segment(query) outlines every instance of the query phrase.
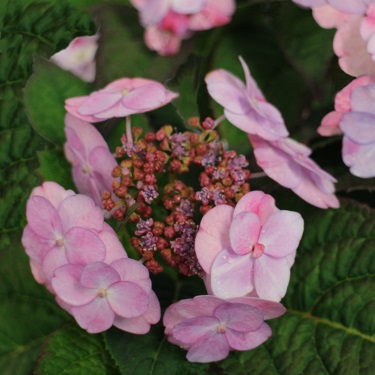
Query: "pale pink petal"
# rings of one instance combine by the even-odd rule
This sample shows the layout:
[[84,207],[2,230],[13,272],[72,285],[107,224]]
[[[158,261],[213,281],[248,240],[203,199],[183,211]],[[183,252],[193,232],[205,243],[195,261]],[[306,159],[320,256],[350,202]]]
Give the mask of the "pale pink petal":
[[249,305],[237,303],[223,303],[215,309],[214,316],[220,320],[220,322],[225,323],[225,326],[231,330],[235,330],[241,332],[255,331],[262,325],[264,320],[262,311],[256,307]]
[[341,11],[344,12],[352,14],[364,14],[369,3],[369,0],[328,0],[329,4]]
[[353,141],[349,138],[345,136],[343,140],[343,144],[342,153],[344,163],[350,168],[350,172],[354,175],[358,177],[365,178],[375,177],[375,149],[374,144],[365,145],[361,145]]
[[96,206],[94,201],[89,197],[81,194],[77,194],[77,195],[66,198],[60,205],[58,209],[59,214],[65,231],[73,227],[84,227],[100,231],[102,230],[104,220],[102,212],[100,208]]
[[99,119],[92,115],[84,115],[80,114],[77,110],[86,100],[88,96],[81,96],[79,97],[75,97],[66,99],[65,102],[65,109],[72,115],[84,121],[86,121],[92,123],[103,121],[102,119]]
[[254,260],[252,255],[246,255],[240,256],[230,250],[223,250],[218,254],[213,263],[210,271],[211,285],[212,290],[215,296],[222,298],[231,298],[244,296],[252,291],[254,287],[253,280],[253,268]]
[[69,196],[76,195],[72,190],[66,190],[58,184],[52,181],[46,181],[40,186],[34,188],[30,196],[40,196],[47,199],[53,206],[57,209],[62,200],[63,200]]
[[40,284],[44,284],[48,281],[47,280],[45,277],[41,264],[40,264],[32,259],[30,259],[30,265],[32,274],[36,281]]
[[353,15],[342,12],[327,4],[322,6],[317,6],[312,9],[313,17],[320,27],[329,29],[332,28],[336,28],[340,27],[343,23],[348,22]]
[[375,115],[367,113],[361,112],[351,112],[344,115],[341,121],[340,126],[345,135],[354,141],[360,144],[369,144],[375,142]]
[[257,98],[258,99],[264,99],[264,95],[263,94],[259,88],[256,82],[252,77],[249,69],[246,63],[243,58],[239,55],[239,59],[241,63],[245,75],[246,85],[247,90],[250,95]]
[[320,126],[317,130],[318,133],[322,136],[330,136],[342,134],[342,132],[339,126],[339,124],[343,115],[343,113],[342,113],[334,111],[329,113],[323,118]]
[[59,298],[64,302],[70,305],[75,306],[81,306],[86,304],[94,300],[97,296],[97,290],[93,289],[87,288],[81,285],[80,280],[81,275],[83,270],[83,266],[79,265],[66,264],[58,268],[54,271],[54,275],[51,281],[54,289]]
[[210,332],[196,342],[189,350],[186,357],[190,362],[194,362],[205,363],[218,361],[223,359],[227,357],[229,353],[230,348],[226,338],[224,334],[220,333],[212,333]]
[[119,274],[111,266],[101,262],[95,262],[87,265],[84,268],[81,275],[80,281],[82,285],[87,288],[100,289],[106,289],[113,284],[121,281]]
[[185,320],[179,323],[174,327],[172,331],[172,335],[178,340],[184,343],[189,345],[193,344],[202,337],[207,334],[215,331],[220,322],[216,317],[208,316],[196,317]]
[[289,264],[286,258],[274,258],[265,254],[254,261],[254,280],[255,288],[260,298],[278,302],[283,298],[286,292],[290,276],[290,269]]
[[144,5],[142,6],[140,15],[141,17],[141,21],[144,26],[159,23],[166,14],[169,8],[170,4],[170,0],[145,0]]
[[375,84],[368,84],[367,86],[363,85],[359,87],[354,87],[351,97],[351,106],[353,112],[365,112],[370,114],[375,115],[374,102],[375,104]]
[[[104,244],[106,248],[106,256],[103,262],[109,264],[119,259],[123,258],[127,258],[128,256],[118,237],[111,227],[110,227],[105,222],[104,230],[97,234]],[[109,231],[108,226],[110,229]]]
[[106,255],[106,248],[104,244],[101,240],[98,235],[91,230],[84,228],[77,227],[73,227],[66,232],[64,238],[64,244],[67,258],[69,263],[76,264],[86,264],[93,262],[103,261]]
[[55,245],[56,241],[55,238],[47,239],[43,238],[38,235],[31,229],[28,224],[24,229],[21,241],[25,249],[27,255],[38,263],[40,264],[45,256],[51,248]]
[[327,0],[291,0],[297,4],[301,5],[305,7],[312,7],[321,6],[327,3]]
[[282,210],[277,212],[270,216],[262,228],[262,231],[259,238],[259,243],[265,245],[264,253],[278,258],[280,257],[284,257],[296,251],[302,236],[304,227],[304,221],[299,213],[291,211]]
[[230,240],[231,246],[233,250],[236,254],[241,255],[249,254],[252,250],[254,245],[258,242],[259,236],[261,229],[261,223],[258,216],[254,213],[250,212],[242,212],[234,216],[229,231]]
[[48,200],[40,196],[35,196],[30,197],[27,203],[26,212],[27,219],[31,230],[37,235],[46,240],[53,240],[56,236],[60,236],[62,232],[62,224],[58,212]]
[[117,104],[122,99],[123,95],[121,92],[113,92],[105,90],[101,90],[91,94],[77,109],[77,112],[81,115],[95,115],[99,114],[104,111],[109,109]]
[[278,211],[277,207],[275,205],[275,201],[272,196],[261,191],[252,191],[249,193],[244,195],[238,202],[235,208],[233,214],[233,218],[237,215],[242,212],[253,212],[257,214],[259,218],[262,225],[265,223],[269,216]]
[[136,284],[131,282],[125,281],[121,281],[113,284],[107,290],[107,296],[108,302],[115,313],[120,316],[126,318],[132,318],[137,317],[143,314],[147,311],[148,305],[148,295],[144,289]]
[[264,320],[276,318],[282,316],[287,311],[283,305],[277,302],[265,300],[264,299],[249,297],[242,297],[238,298],[235,298],[227,300],[235,303],[248,304],[256,307],[262,311],[264,315]]
[[114,321],[115,315],[108,303],[106,298],[97,297],[91,302],[85,305],[77,307],[72,307],[71,312],[76,320],[80,327],[86,330],[90,333],[97,333],[102,332],[110,328]]
[[198,260],[204,270],[209,273],[213,262],[218,253],[226,247],[230,246],[229,233],[228,229],[232,220],[233,208],[228,205],[219,205],[207,212],[202,218],[198,232],[195,239],[195,249]]
[[43,259],[42,265],[42,269],[45,276],[48,281],[50,281],[53,276],[54,271],[61,266],[62,266],[68,263],[64,247],[59,247],[55,246],[47,253]]
[[155,51],[159,54],[163,56],[172,55],[176,54],[180,49],[181,41],[181,37],[161,29],[157,26],[153,26],[151,25],[146,28],[144,36],[146,46],[150,49]]
[[225,335],[231,348],[237,350],[243,351],[252,349],[260,345],[268,339],[272,335],[272,331],[267,323],[263,323],[261,327],[255,331],[251,332],[240,332],[230,329],[226,331]]
[[177,13],[187,14],[191,14],[199,12],[205,4],[206,0],[194,0],[184,1],[176,0],[172,0],[172,10],[176,12]]
[[[101,189],[105,188],[106,190],[111,191],[112,187],[112,173],[113,169],[117,166],[117,162],[110,151],[107,145],[103,146],[99,146],[94,148],[91,152],[88,159],[93,169],[92,175],[95,179],[98,185]],[[105,191],[103,189],[102,193]]]
[[120,276],[122,281],[129,281],[136,284],[144,289],[147,294],[151,292],[151,282],[148,270],[143,264],[136,260],[128,258],[122,258],[112,263],[111,265],[117,272]]

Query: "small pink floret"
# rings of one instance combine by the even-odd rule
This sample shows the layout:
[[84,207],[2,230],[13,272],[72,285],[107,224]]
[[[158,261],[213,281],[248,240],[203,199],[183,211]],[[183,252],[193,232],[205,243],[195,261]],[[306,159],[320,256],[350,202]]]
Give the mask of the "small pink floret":
[[70,98],[66,100],[65,105],[66,110],[74,116],[80,119],[91,123],[104,121],[111,118],[124,117],[134,114],[147,112],[163,106],[167,104],[179,95],[166,89],[163,85],[156,81],[142,78],[123,78],[110,83],[106,87],[87,96]]
[[211,296],[198,296],[191,299],[182,300],[168,307],[165,313],[163,321],[165,332],[170,342],[178,345],[188,351],[186,358],[191,362],[207,363],[221,360],[227,357],[231,350],[243,351],[252,349],[260,345],[268,339],[272,333],[270,327],[263,321],[283,315],[286,310],[281,304],[256,298],[246,297],[226,300]]
[[89,36],[77,37],[71,42],[67,48],[55,54],[51,57],[51,61],[63,69],[70,72],[87,82],[93,82],[95,79],[96,69],[95,56],[98,46],[99,35],[95,35],[93,36]]
[[[285,295],[290,276],[291,258],[293,259],[303,232],[303,219],[297,212],[279,210],[275,207],[273,198],[259,191],[253,191],[242,197],[235,208],[225,205],[216,206],[203,216],[195,242],[195,250],[199,261],[207,275],[207,282],[213,294],[221,298],[230,298],[246,296],[254,292],[261,298],[278,301]],[[218,224],[216,218],[222,218]]]

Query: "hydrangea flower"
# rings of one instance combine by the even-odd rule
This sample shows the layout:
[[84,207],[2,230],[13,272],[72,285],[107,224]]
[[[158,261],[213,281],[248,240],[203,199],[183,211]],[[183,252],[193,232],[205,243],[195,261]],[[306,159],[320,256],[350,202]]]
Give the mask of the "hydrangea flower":
[[98,46],[98,41],[99,35],[95,35],[91,36],[78,37],[73,40],[66,49],[62,50],[51,57],[51,61],[63,69],[68,71],[82,79],[84,81],[89,82],[93,82],[95,78],[96,70],[95,56]]
[[226,24],[231,21],[230,20],[235,8],[234,0],[221,0],[220,2],[215,0],[195,0],[191,1],[171,0],[131,0],[132,4],[138,9],[142,25],[146,28],[145,33],[145,43],[151,50],[155,50],[161,55],[171,55],[177,53],[180,48],[181,41],[185,39],[190,38],[195,31],[205,30]]
[[104,221],[102,213],[91,198],[80,194],[76,195],[73,191],[64,189],[59,185],[53,182],[45,182],[42,186],[34,189],[27,203],[26,215],[29,222],[23,231],[22,242],[29,257],[33,274],[38,282],[44,284],[53,292],[50,285],[50,281],[55,269],[64,264],[85,264],[95,261],[113,261],[122,257],[127,257],[126,253],[113,230]]
[[303,232],[303,220],[299,213],[277,209],[274,200],[271,196],[259,191],[252,191],[241,198],[235,208],[228,205],[220,205],[213,208],[203,216],[195,241],[195,248],[198,260],[207,274],[208,284],[213,294],[221,298],[231,298],[244,296],[254,291],[261,298],[278,301],[285,295],[290,275],[290,268],[294,261],[295,253]]
[[330,136],[335,135],[343,133],[342,132],[339,126],[342,116],[346,113],[352,111],[351,104],[351,94],[355,88],[361,86],[365,86],[371,83],[375,82],[375,77],[367,76],[363,76],[353,80],[349,85],[348,85],[336,94],[335,99],[335,111],[330,112],[323,118],[320,126],[317,130],[320,135],[325,136]]
[[317,7],[322,6],[327,4],[331,6],[340,11],[351,14],[364,14],[368,6],[374,2],[374,0],[291,0],[300,5],[307,7]]
[[344,163],[350,167],[351,173],[358,177],[367,178],[375,176],[375,105],[375,84],[372,83],[365,86],[356,87],[353,91],[351,97],[351,103],[352,111],[344,114],[340,123],[340,127],[344,134],[342,154]]
[[311,150],[307,147],[289,138],[286,138],[271,142],[255,136],[249,136],[250,140],[254,148],[254,152],[257,163],[269,177],[273,179],[281,185],[290,189],[296,194],[309,203],[320,208],[339,208],[339,202],[337,198],[334,194],[335,188],[334,189],[335,178],[323,170],[310,158]]
[[52,285],[59,299],[69,306],[69,311],[81,327],[91,333],[97,333],[107,330],[113,325],[125,330],[127,322],[132,333],[145,333],[149,330],[151,322],[157,322],[160,318],[160,307],[153,293],[151,295],[151,283],[148,271],[140,262],[127,258],[122,258],[108,265],[102,262],[95,262],[84,265],[67,264],[55,270]]
[[197,296],[192,299],[182,300],[168,307],[165,313],[163,320],[165,331],[169,341],[187,350],[187,359],[191,362],[200,362],[204,363],[218,361],[226,358],[231,350],[248,350],[257,347],[269,338],[272,333],[271,329],[264,320],[272,319],[283,315],[287,310],[279,303],[248,297],[225,300],[212,296]]
[[102,204],[102,194],[106,191],[112,191],[112,171],[117,165],[115,160],[110,151],[106,142],[94,126],[69,114],[65,115],[65,132],[67,141],[64,147],[65,155],[67,159],[73,166],[72,172],[74,181],[80,193],[90,196],[100,208]]
[[226,118],[234,125],[240,129],[250,134],[258,135],[269,140],[275,140],[279,138],[288,136],[288,132],[285,126],[284,121],[280,113],[272,104],[268,103],[252,77],[248,68],[244,60],[240,57],[241,64],[244,70],[246,81],[246,85],[235,76],[223,69],[219,69],[208,73],[205,79],[209,93],[214,100],[224,107],[224,113]]
[[125,117],[133,114],[147,112],[165,105],[179,95],[166,89],[163,85],[156,81],[142,78],[123,78],[110,83],[106,87],[87,96],[74,97],[66,100],[65,107],[68,112],[79,119],[93,123],[98,122],[117,117]]

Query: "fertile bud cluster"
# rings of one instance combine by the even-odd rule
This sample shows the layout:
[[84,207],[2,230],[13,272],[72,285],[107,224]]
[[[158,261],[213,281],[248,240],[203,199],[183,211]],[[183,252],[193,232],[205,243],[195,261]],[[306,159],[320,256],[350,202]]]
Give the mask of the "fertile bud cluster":
[[[121,221],[128,219],[135,226],[131,243],[145,261],[145,265],[152,273],[157,274],[164,271],[160,261],[177,268],[181,274],[203,276],[203,271],[195,255],[194,246],[195,238],[202,215],[217,205],[226,204],[234,206],[239,199],[250,190],[248,182],[250,171],[245,168],[248,164],[244,156],[232,151],[224,151],[217,132],[213,129],[214,121],[208,117],[201,125],[197,117],[189,120],[189,124],[197,131],[177,132],[168,124],[155,133],[147,132],[142,139],[142,129],[134,127],[132,131],[135,142],[128,143],[125,134],[122,138],[122,146],[116,149],[116,156],[123,159],[113,171],[113,192],[116,198],[109,192],[103,193],[103,208],[112,212],[114,217]],[[199,177],[191,186],[176,178],[195,168]],[[161,172],[168,172],[171,182],[160,192],[157,183],[162,177]],[[154,213],[152,208],[155,198],[160,198],[166,211]]]

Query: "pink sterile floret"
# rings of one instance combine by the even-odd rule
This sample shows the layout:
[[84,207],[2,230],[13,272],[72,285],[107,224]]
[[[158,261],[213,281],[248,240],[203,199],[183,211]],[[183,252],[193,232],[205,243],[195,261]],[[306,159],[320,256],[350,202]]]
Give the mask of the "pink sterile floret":
[[289,138],[282,139],[272,142],[261,139],[260,137],[250,136],[250,141],[252,142],[257,163],[269,177],[273,179],[281,185],[292,190],[296,194],[309,203],[320,208],[335,208],[339,207],[339,202],[334,194],[335,190],[334,186],[335,178],[323,170],[310,158],[311,150],[307,147]]
[[77,37],[71,42],[67,48],[55,54],[51,57],[51,61],[63,69],[70,72],[87,82],[93,82],[95,78],[96,70],[95,56],[98,46],[97,42],[100,35],[95,35],[93,36],[89,36]]
[[350,167],[351,173],[358,177],[367,178],[374,177],[375,175],[375,84],[371,83],[366,86],[361,86],[354,89],[351,96],[351,103],[352,111],[343,115],[340,123],[340,127],[344,134],[342,154],[344,163]]
[[100,208],[102,204],[102,194],[106,191],[112,191],[112,171],[117,164],[109,149],[107,144],[96,128],[92,125],[69,114],[65,115],[65,131],[67,142],[64,146],[66,159],[74,166],[72,172],[74,181],[80,193],[90,196]]
[[171,55],[177,53],[180,48],[181,41],[191,37],[194,31],[206,30],[215,27],[227,24],[230,20],[235,8],[234,0],[197,0],[188,1],[178,0],[131,0],[132,4],[139,10],[142,25],[146,28],[145,35],[145,41],[148,48],[156,51],[161,55]]
[[374,2],[374,0],[291,0],[300,5],[307,7],[319,7],[327,4],[331,6],[340,11],[345,12],[351,14],[364,14],[367,8],[370,4]]
[[165,105],[179,95],[166,89],[163,85],[156,81],[142,78],[122,78],[111,83],[103,89],[94,92],[88,96],[75,97],[66,100],[65,105],[66,110],[74,116],[91,123],[98,122],[117,117],[125,117],[129,115],[150,111]]
[[335,135],[343,133],[342,132],[339,126],[342,116],[346,113],[352,111],[350,99],[352,92],[355,88],[361,86],[365,86],[371,83],[375,82],[375,77],[367,76],[363,76],[353,80],[353,81],[335,95],[335,111],[330,112],[323,118],[320,126],[317,130],[320,135],[325,136],[330,136]]
[[231,298],[244,296],[254,291],[261,298],[278,301],[285,295],[290,277],[290,268],[294,261],[295,253],[303,232],[303,220],[299,213],[277,209],[274,200],[271,196],[259,191],[252,191],[241,198],[235,208],[228,205],[220,205],[213,208],[203,216],[195,242],[195,249],[199,262],[207,274],[208,284],[213,294],[221,298]]
[[59,299],[69,306],[69,311],[81,327],[91,333],[96,333],[104,331],[114,325],[121,329],[134,333],[146,333],[149,329],[151,324],[156,323],[160,318],[160,307],[157,299],[151,289],[151,282],[148,271],[140,262],[127,258],[122,258],[108,265],[102,262],[94,262],[84,266],[70,264],[64,265],[55,270],[52,285]]
[[269,140],[275,140],[281,137],[286,137],[288,133],[282,117],[280,113],[272,104],[268,103],[252,77],[248,68],[244,60],[240,57],[241,64],[244,70],[246,81],[246,85],[235,76],[225,70],[221,69],[210,72],[205,79],[209,93],[215,101],[224,107],[224,113],[226,118],[234,125],[240,129],[250,134],[258,135]]
[[280,303],[250,297],[236,298],[225,300],[212,296],[198,296],[191,299],[182,300],[168,307],[165,313],[163,320],[165,331],[169,341],[187,350],[187,359],[191,362],[200,362],[204,363],[218,361],[227,357],[230,350],[237,350],[241,351],[253,349],[267,340],[272,334],[270,327],[263,321],[279,317],[287,311]]
[[38,282],[44,284],[52,292],[50,281],[55,269],[64,264],[70,263],[75,264],[85,264],[95,261],[111,261],[123,257],[127,257],[126,253],[114,232],[104,221],[102,213],[91,198],[80,194],[76,195],[73,191],[64,189],[54,182],[45,182],[42,186],[34,189],[27,203],[26,215],[28,220],[28,224],[23,231],[22,242],[29,257],[33,274]]

